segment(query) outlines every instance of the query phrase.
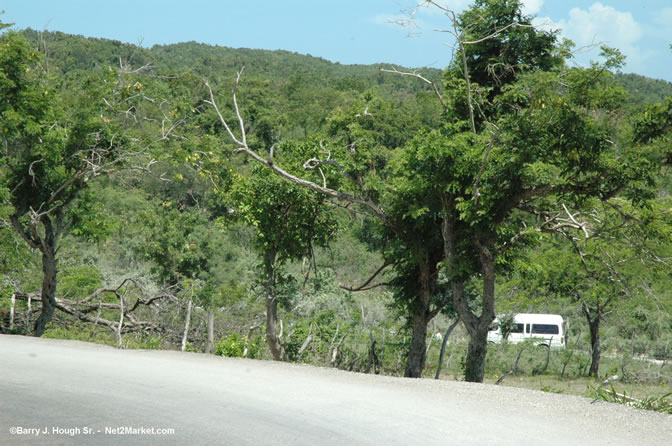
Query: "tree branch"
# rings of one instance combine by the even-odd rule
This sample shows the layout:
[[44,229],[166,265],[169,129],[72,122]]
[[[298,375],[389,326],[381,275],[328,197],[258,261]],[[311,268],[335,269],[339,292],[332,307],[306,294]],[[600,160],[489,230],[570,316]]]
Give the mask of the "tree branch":
[[339,285],[339,287],[348,291],[354,292],[363,291],[378,287],[383,286],[389,285],[389,283],[381,283],[368,287],[366,286],[372,281],[388,266],[392,263],[391,262],[385,261],[382,266],[377,269],[361,286],[357,287],[350,287],[343,285]]
[[394,231],[396,231],[385,212],[375,203],[371,199],[356,196],[320,185],[292,174],[281,168],[271,159],[266,159],[258,154],[248,146],[244,130],[244,121],[237,103],[235,92],[242,74],[242,69],[238,74],[235,85],[233,98],[236,115],[241,127],[242,139],[237,138],[229,125],[223,116],[216,102],[213,91],[208,82],[204,82],[210,93],[210,100],[203,101],[214,108],[221,123],[225,128],[232,141],[239,147],[235,149],[235,153],[243,153],[258,162],[271,168],[273,172],[289,181],[302,187],[308,188],[332,198],[361,205],[369,209],[389,227]]
[[408,76],[417,78],[431,86],[435,94],[441,103],[445,111],[448,113],[449,109],[442,96],[436,84],[421,75],[416,73],[404,72],[399,71],[395,68],[391,69],[380,69],[384,72],[397,74],[403,76]]

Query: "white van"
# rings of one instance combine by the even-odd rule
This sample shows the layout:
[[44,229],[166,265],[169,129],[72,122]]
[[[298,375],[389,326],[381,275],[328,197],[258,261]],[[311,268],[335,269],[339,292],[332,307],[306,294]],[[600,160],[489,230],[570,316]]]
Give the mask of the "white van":
[[[565,343],[566,323],[560,315],[546,314],[537,314],[522,313],[514,315],[513,325],[507,339],[511,343],[519,343],[529,339],[534,339],[535,344],[555,348],[565,348]],[[503,339],[503,335],[499,319],[496,318],[490,327],[487,338],[489,343],[501,343]]]

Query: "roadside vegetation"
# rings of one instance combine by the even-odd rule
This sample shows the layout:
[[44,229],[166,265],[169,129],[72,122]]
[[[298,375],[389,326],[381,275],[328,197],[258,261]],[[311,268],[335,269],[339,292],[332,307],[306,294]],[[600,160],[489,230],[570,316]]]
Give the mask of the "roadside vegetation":
[[[221,48],[192,43],[142,48],[113,41],[49,32],[5,29],[0,38],[0,158],[0,322],[2,333],[96,342],[121,348],[174,349],[233,357],[297,362],[364,373],[483,382],[577,395],[672,414],[672,278],[671,83],[618,73],[624,59],[616,49],[606,48],[590,68],[570,66],[572,43],[531,27],[517,0],[479,0],[459,17],[443,9],[458,42],[454,62],[443,71],[384,66],[346,66],[288,52]],[[570,322],[566,348],[548,350],[525,343],[486,345],[487,329],[495,315],[522,313],[558,313]]]

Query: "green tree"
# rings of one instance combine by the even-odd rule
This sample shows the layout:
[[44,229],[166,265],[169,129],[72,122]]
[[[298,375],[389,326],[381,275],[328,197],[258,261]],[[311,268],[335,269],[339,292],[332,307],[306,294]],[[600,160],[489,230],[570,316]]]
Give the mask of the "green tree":
[[[57,267],[57,250],[59,239],[63,233],[82,221],[77,216],[87,197],[81,194],[91,179],[105,173],[124,159],[124,139],[119,127],[108,118],[102,118],[103,99],[89,88],[73,109],[65,109],[57,93],[49,84],[40,66],[41,56],[33,50],[27,41],[15,32],[2,35],[0,53],[0,113],[3,123],[1,128],[3,145],[2,183],[11,192],[8,200],[13,209],[10,218],[14,228],[30,247],[41,253],[43,278],[41,294],[42,312],[35,322],[34,335],[40,336],[51,319],[56,305]],[[85,229],[79,224],[79,229],[84,233]]]
[[[448,303],[445,285],[440,283],[439,273],[443,256],[440,232],[436,230],[441,221],[438,213],[432,211],[441,203],[437,202],[429,204],[424,192],[409,187],[399,174],[401,150],[422,121],[412,108],[398,108],[371,90],[362,95],[362,101],[345,110],[337,110],[329,117],[330,129],[335,155],[343,165],[339,168],[324,161],[321,164],[334,183],[369,198],[384,208],[385,217],[371,225],[375,234],[373,244],[381,251],[385,266],[391,267],[393,278],[387,282],[394,291],[395,305],[401,312],[411,333],[404,373],[406,377],[421,377],[426,361],[427,325]],[[319,157],[325,155],[313,151],[312,155]]]
[[[419,134],[402,168],[413,187],[427,190],[427,196],[441,196],[446,267],[451,278],[455,306],[470,335],[465,374],[467,381],[483,381],[488,328],[495,315],[495,285],[497,274],[510,268],[512,259],[524,252],[523,248],[535,242],[537,233],[554,229],[561,205],[580,206],[591,196],[605,201],[628,189],[629,198],[639,201],[646,197],[651,184],[650,159],[621,137],[619,123],[607,118],[625,97],[622,90],[614,86],[608,70],[619,66],[623,58],[615,51],[604,48],[605,64],[595,64],[588,69],[567,69],[562,64],[563,47],[556,47],[555,36],[531,29],[531,19],[520,15],[519,1],[495,0],[477,2],[452,22],[460,50],[446,75],[448,86],[461,88],[448,93],[448,116],[453,122],[441,129]],[[520,50],[521,60],[501,59],[503,72],[496,68],[498,54],[509,54],[501,48],[504,42],[517,40],[520,27],[529,35],[521,40],[530,44],[529,53]],[[464,283],[478,273],[482,282],[482,306],[480,315],[475,313],[464,298]],[[476,36],[471,27],[479,23],[481,17],[488,17],[485,28]],[[474,56],[470,67],[469,54]]]
[[282,285],[291,279],[283,275],[281,267],[285,262],[314,257],[314,247],[326,246],[336,230],[336,223],[323,197],[269,175],[265,169],[256,168],[250,178],[240,177],[232,192],[237,210],[247,223],[255,229],[255,244],[262,260],[261,265],[263,276],[266,310],[266,340],[274,360],[285,361],[289,358],[278,335],[278,303],[283,297],[280,291]]
[[[269,151],[270,159],[265,159],[252,149],[247,139],[246,126],[238,106],[236,92],[234,88],[234,106],[240,126],[240,136],[235,134],[223,116],[211,91],[210,103],[217,112],[221,123],[238,149],[254,159],[272,168],[275,173],[289,181],[329,197],[364,207],[366,213],[380,220],[382,244],[388,246],[384,253],[385,265],[393,265],[400,279],[395,284],[399,305],[411,313],[406,315],[413,332],[407,360],[405,376],[420,377],[425,364],[427,323],[439,312],[446,302],[437,288],[441,246],[435,230],[429,234],[425,231],[438,223],[437,214],[426,213],[420,208],[415,212],[408,212],[408,201],[419,197],[401,196],[393,192],[397,186],[387,172],[393,157],[393,149],[407,140],[410,136],[409,129],[417,125],[411,114],[398,113],[398,108],[383,100],[372,91],[365,92],[360,101],[348,108],[334,110],[329,119],[329,133],[332,140],[327,148],[320,140],[309,139],[306,143],[291,143],[292,156],[288,163],[293,168],[292,172],[280,168],[273,156],[273,146]],[[310,171],[310,181],[297,176],[301,163],[298,159],[305,160],[303,168]]]
[[167,141],[174,128],[173,123],[166,114],[161,124],[149,116],[164,105],[151,97],[155,92],[147,88],[143,75],[123,61],[119,69],[107,68],[65,77],[54,76],[46,69],[48,62],[23,36],[13,31],[2,35],[0,78],[0,113],[2,117],[1,135],[4,146],[1,175],[2,184],[10,193],[8,201],[12,208],[10,219],[13,227],[29,246],[41,254],[43,277],[41,293],[42,312],[35,322],[34,334],[40,336],[53,315],[56,303],[58,263],[57,254],[60,241],[67,232],[95,242],[105,236],[107,231],[103,212],[91,204],[97,199],[89,186],[93,180],[131,166],[130,160],[140,160],[149,145],[159,140]]
[[644,329],[629,331],[631,327],[649,319],[648,310],[654,291],[648,289],[647,284],[659,281],[658,275],[667,273],[668,269],[664,259],[669,256],[670,248],[669,207],[661,199],[649,201],[645,207],[634,207],[622,199],[615,199],[606,204],[593,199],[585,212],[566,215],[567,219],[557,233],[545,238],[526,262],[525,268],[519,268],[513,283],[520,289],[518,297],[512,299],[514,305],[524,308],[541,301],[553,308],[567,308],[573,304],[578,304],[578,314],[582,314],[588,326],[592,358],[588,374],[598,377],[599,373],[602,345],[601,329],[608,315],[617,312],[623,321],[616,324],[631,337],[648,330]]

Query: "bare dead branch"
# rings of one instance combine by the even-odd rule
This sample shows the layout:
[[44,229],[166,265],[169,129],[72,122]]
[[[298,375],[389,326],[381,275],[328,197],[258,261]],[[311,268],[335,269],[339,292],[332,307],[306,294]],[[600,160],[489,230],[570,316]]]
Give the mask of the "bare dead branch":
[[210,100],[205,100],[204,102],[211,105],[215,110],[221,123],[225,128],[230,138],[239,146],[245,146],[245,144],[238,139],[233,132],[224,118],[220,110],[214,97],[214,93],[209,83],[205,80],[205,85],[208,89],[210,94]]
[[436,84],[423,76],[417,73],[405,72],[398,71],[395,67],[391,69],[380,69],[384,72],[397,74],[403,76],[408,76],[416,78],[431,86],[435,94],[439,100],[445,111],[450,111],[442,96]]
[[590,238],[590,235],[587,230],[585,224],[579,223],[575,218],[569,211],[564,203],[563,202],[562,206],[572,223],[574,223],[575,227],[578,229],[582,230],[586,238],[586,239]]
[[[101,318],[99,313],[95,317],[88,314],[92,311],[83,310],[72,304],[72,301],[66,301],[62,299],[56,299],[56,309],[75,317],[82,321],[96,325],[101,324],[108,327],[116,333],[119,329],[119,322]],[[150,330],[154,331],[159,330],[159,326],[152,322],[132,320],[127,320],[123,325],[122,331],[143,331]],[[41,296],[26,293],[16,292],[16,296],[17,300],[21,300],[29,302],[41,302]],[[119,304],[101,304],[101,308],[119,309]],[[97,308],[97,305],[92,308]]]
[[287,180],[302,187],[308,188],[332,198],[361,205],[367,208],[393,230],[397,230],[391,223],[385,212],[374,202],[370,198],[360,197],[336,190],[299,177],[288,172],[277,165],[273,160],[267,159],[261,156],[254,150],[248,146],[244,130],[244,120],[237,103],[235,92],[240,80],[242,73],[242,69],[237,76],[233,100],[237,118],[241,128],[242,138],[237,138],[229,125],[223,116],[215,99],[213,90],[207,81],[204,82],[210,93],[210,99],[204,101],[215,109],[221,124],[223,125],[232,141],[239,147],[233,152],[245,154],[254,160],[272,169],[274,173]]

